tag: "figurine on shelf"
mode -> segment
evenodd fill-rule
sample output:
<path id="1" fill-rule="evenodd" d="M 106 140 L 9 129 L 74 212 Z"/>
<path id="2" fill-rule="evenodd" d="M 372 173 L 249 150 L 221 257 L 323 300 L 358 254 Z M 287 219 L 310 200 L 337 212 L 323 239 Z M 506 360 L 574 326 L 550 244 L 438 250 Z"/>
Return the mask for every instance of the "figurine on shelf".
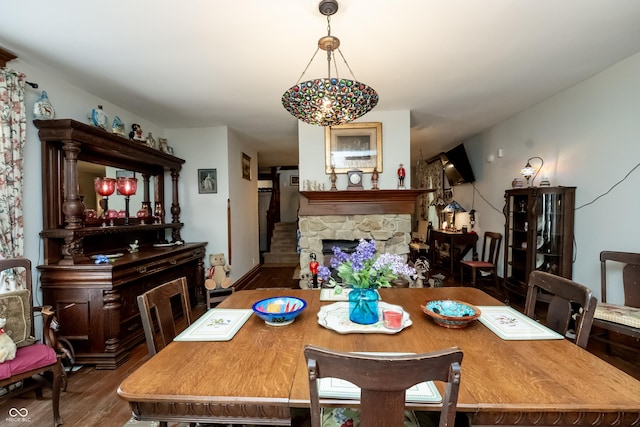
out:
<path id="1" fill-rule="evenodd" d="M 136 123 L 135 123 L 131 125 L 132 129 L 132 130 L 129 134 L 130 141 L 131 140 L 135 140 L 134 141 L 146 143 L 146 139 L 143 135 L 143 133 L 142 129 L 140 125 Z"/>
<path id="2" fill-rule="evenodd" d="M 147 137 L 146 139 L 146 143 L 148 147 L 153 148 L 157 148 L 157 144 L 156 141 L 152 135 L 152 132 L 149 132 Z"/>
<path id="3" fill-rule="evenodd" d="M 53 119 L 55 116 L 55 111 L 47 95 L 46 91 L 42 91 L 39 99 L 35 102 L 34 107 L 34 115 L 36 119 Z"/>
<path id="4" fill-rule="evenodd" d="M 318 286 L 318 274 L 319 264 L 317 260 L 316 261 L 316 257 L 315 253 L 311 253 L 310 255 L 310 259 L 309 268 L 312 275 L 312 288 L 317 288 Z"/>
<path id="5" fill-rule="evenodd" d="M 335 172 L 335 166 L 333 165 L 331 165 L 331 172 L 330 176 L 331 188 L 330 190 L 333 191 L 337 191 L 336 183 L 337 179 L 337 176 Z"/>
<path id="6" fill-rule="evenodd" d="M 139 248 L 139 244 L 138 240 L 135 240 L 133 243 L 129 244 L 129 248 L 128 249 L 129 253 L 134 253 L 138 252 Z"/>
<path id="7" fill-rule="evenodd" d="M 374 168 L 371 179 L 372 179 L 372 190 L 376 190 L 380 189 L 378 187 L 379 174 L 377 170 L 377 167 L 374 167 Z"/>
<path id="8" fill-rule="evenodd" d="M 404 182 L 406 173 L 402 163 L 401 163 L 397 171 L 398 179 L 398 189 L 405 189 Z"/>

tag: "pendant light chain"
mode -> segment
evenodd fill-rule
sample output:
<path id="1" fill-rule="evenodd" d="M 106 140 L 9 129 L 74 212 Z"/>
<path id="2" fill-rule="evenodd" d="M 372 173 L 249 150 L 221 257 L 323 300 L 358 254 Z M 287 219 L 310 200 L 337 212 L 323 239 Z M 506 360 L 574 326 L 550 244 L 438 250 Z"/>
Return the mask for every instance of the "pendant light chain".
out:
<path id="1" fill-rule="evenodd" d="M 320 49 L 320 47 L 317 47 L 316 51 L 315 51 L 307 65 L 301 74 L 297 82 L 296 81 L 296 85 L 299 84 L 302 79 L 302 78 L 313 61 L 313 60 Z"/>

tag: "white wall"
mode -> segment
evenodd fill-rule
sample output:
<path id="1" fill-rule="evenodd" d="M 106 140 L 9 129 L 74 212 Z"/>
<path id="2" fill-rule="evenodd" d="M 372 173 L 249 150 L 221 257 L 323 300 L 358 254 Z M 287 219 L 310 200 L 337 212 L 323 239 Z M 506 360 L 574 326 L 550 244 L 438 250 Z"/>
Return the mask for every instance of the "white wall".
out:
<path id="1" fill-rule="evenodd" d="M 465 142 L 476 178 L 476 188 L 493 206 L 501 210 L 504 203 L 504 190 L 511 187 L 511 182 L 530 157 L 539 156 L 544 159 L 544 166 L 535 182 L 536 186 L 543 175 L 547 176 L 553 186 L 576 186 L 575 245 L 573 279 L 591 288 L 595 295 L 600 297 L 599 254 L 602 250 L 640 252 L 640 230 L 638 225 L 640 169 L 634 171 L 625 179 L 625 175 L 640 163 L 640 78 L 640 54 L 636 54 L 593 77 L 503 122 Z M 479 217 L 480 233 L 486 230 L 504 231 L 504 218 L 501 212 L 497 212 L 476 193 L 475 206 Z M 455 198 L 466 208 L 470 207 L 473 193 L 471 184 L 456 188 Z M 609 300 L 622 302 L 622 293 L 619 289 L 609 295 Z M 487 154 L 494 154 L 496 158 L 491 164 L 484 161 Z M 497 152 L 502 147 L 504 158 L 497 158 Z M 617 182 L 625 180 L 605 195 Z"/>
<path id="2" fill-rule="evenodd" d="M 299 177 L 299 170 L 279 170 L 280 198 L 281 222 L 296 222 L 298 218 L 299 198 L 299 185 L 291 185 L 291 181 L 290 179 L 292 176 Z"/>
<path id="3" fill-rule="evenodd" d="M 229 166 L 229 188 L 231 212 L 232 280 L 236 280 L 260 263 L 259 250 L 258 197 L 258 181 L 257 152 L 249 148 L 234 131 L 229 131 L 228 157 L 227 162 Z M 242 178 L 241 159 L 244 152 L 251 158 L 251 181 Z"/>
<path id="4" fill-rule="evenodd" d="M 355 122 L 382 122 L 382 152 L 383 162 L 378 185 L 380 189 L 397 189 L 397 171 L 399 164 L 403 164 L 406 172 L 405 187 L 410 188 L 411 167 L 410 162 L 410 114 L 409 110 L 397 111 L 379 111 L 375 109 Z M 325 171 L 325 139 L 324 128 L 299 122 L 298 126 L 299 148 L 300 189 L 304 190 L 303 186 L 305 179 L 325 184 L 325 190 L 329 190 L 331 186 L 329 175 Z M 338 174 L 336 185 L 339 190 L 345 190 L 347 186 L 347 179 L 346 174 Z M 372 189 L 371 173 L 365 173 L 363 181 L 364 189 Z"/>
<path id="5" fill-rule="evenodd" d="M 190 242 L 208 242 L 207 253 L 224 253 L 227 261 L 231 266 L 231 277 L 234 282 L 259 263 L 258 208 L 257 183 L 257 154 L 246 147 L 238 136 L 225 126 L 184 129 L 167 129 L 165 133 L 174 148 L 174 153 L 185 160 L 180 176 L 179 192 L 182 211 L 181 218 L 185 225 L 182 231 L 182 238 Z M 198 169 L 216 169 L 217 179 L 217 193 L 198 194 Z M 252 157 L 252 181 L 242 179 L 240 166 L 242 151 Z M 228 238 L 228 225 L 227 204 L 229 199 L 231 208 L 231 243 Z M 205 265 L 209 266 L 209 257 L 205 256 Z M 231 246 L 231 254 L 229 254 L 229 242 Z"/>

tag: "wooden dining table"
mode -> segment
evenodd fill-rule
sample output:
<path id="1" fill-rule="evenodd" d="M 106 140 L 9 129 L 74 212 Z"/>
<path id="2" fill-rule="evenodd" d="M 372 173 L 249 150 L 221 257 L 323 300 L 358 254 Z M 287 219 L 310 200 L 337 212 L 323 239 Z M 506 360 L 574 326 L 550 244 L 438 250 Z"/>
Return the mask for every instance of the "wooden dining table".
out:
<path id="1" fill-rule="evenodd" d="M 254 302 L 267 297 L 286 295 L 299 297 L 307 301 L 307 308 L 290 325 L 273 327 L 253 314 L 231 340 L 223 341 L 189 342 L 174 341 L 128 376 L 117 389 L 119 396 L 130 403 L 134 417 L 141 420 L 188 421 L 278 425 L 289 425 L 295 408 L 309 408 L 309 383 L 303 348 L 307 343 L 342 351 L 423 353 L 458 345 L 464 352 L 458 410 L 470 414 L 474 426 L 504 425 L 523 426 L 640 426 L 640 382 L 566 339 L 505 341 L 477 320 L 462 329 L 450 329 L 439 326 L 422 312 L 421 304 L 430 299 L 454 299 L 480 306 L 499 306 L 504 304 L 478 289 L 465 287 L 440 288 L 379 289 L 383 302 L 402 306 L 413 323 L 397 333 L 338 333 L 319 324 L 317 315 L 321 307 L 335 302 L 320 300 L 320 290 L 290 290 L 278 289 L 239 291 L 229 297 L 217 307 L 250 309 Z M 427 411 L 439 411 L 439 403 L 407 403 L 408 408 Z M 357 402 L 326 399 L 321 404 L 357 406 Z M 444 384 L 435 383 L 442 394 Z"/>

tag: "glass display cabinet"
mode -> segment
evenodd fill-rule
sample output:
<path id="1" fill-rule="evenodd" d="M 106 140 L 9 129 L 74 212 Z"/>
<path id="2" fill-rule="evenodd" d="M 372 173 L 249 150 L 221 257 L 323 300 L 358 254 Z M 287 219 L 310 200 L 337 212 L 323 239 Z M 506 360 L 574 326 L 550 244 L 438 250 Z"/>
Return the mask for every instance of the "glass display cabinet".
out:
<path id="1" fill-rule="evenodd" d="M 506 241 L 503 268 L 504 288 L 507 293 L 524 296 L 527 292 L 529 274 L 534 270 L 544 271 L 570 279 L 572 275 L 574 224 L 575 187 L 530 187 L 506 190 L 504 208 Z"/>

